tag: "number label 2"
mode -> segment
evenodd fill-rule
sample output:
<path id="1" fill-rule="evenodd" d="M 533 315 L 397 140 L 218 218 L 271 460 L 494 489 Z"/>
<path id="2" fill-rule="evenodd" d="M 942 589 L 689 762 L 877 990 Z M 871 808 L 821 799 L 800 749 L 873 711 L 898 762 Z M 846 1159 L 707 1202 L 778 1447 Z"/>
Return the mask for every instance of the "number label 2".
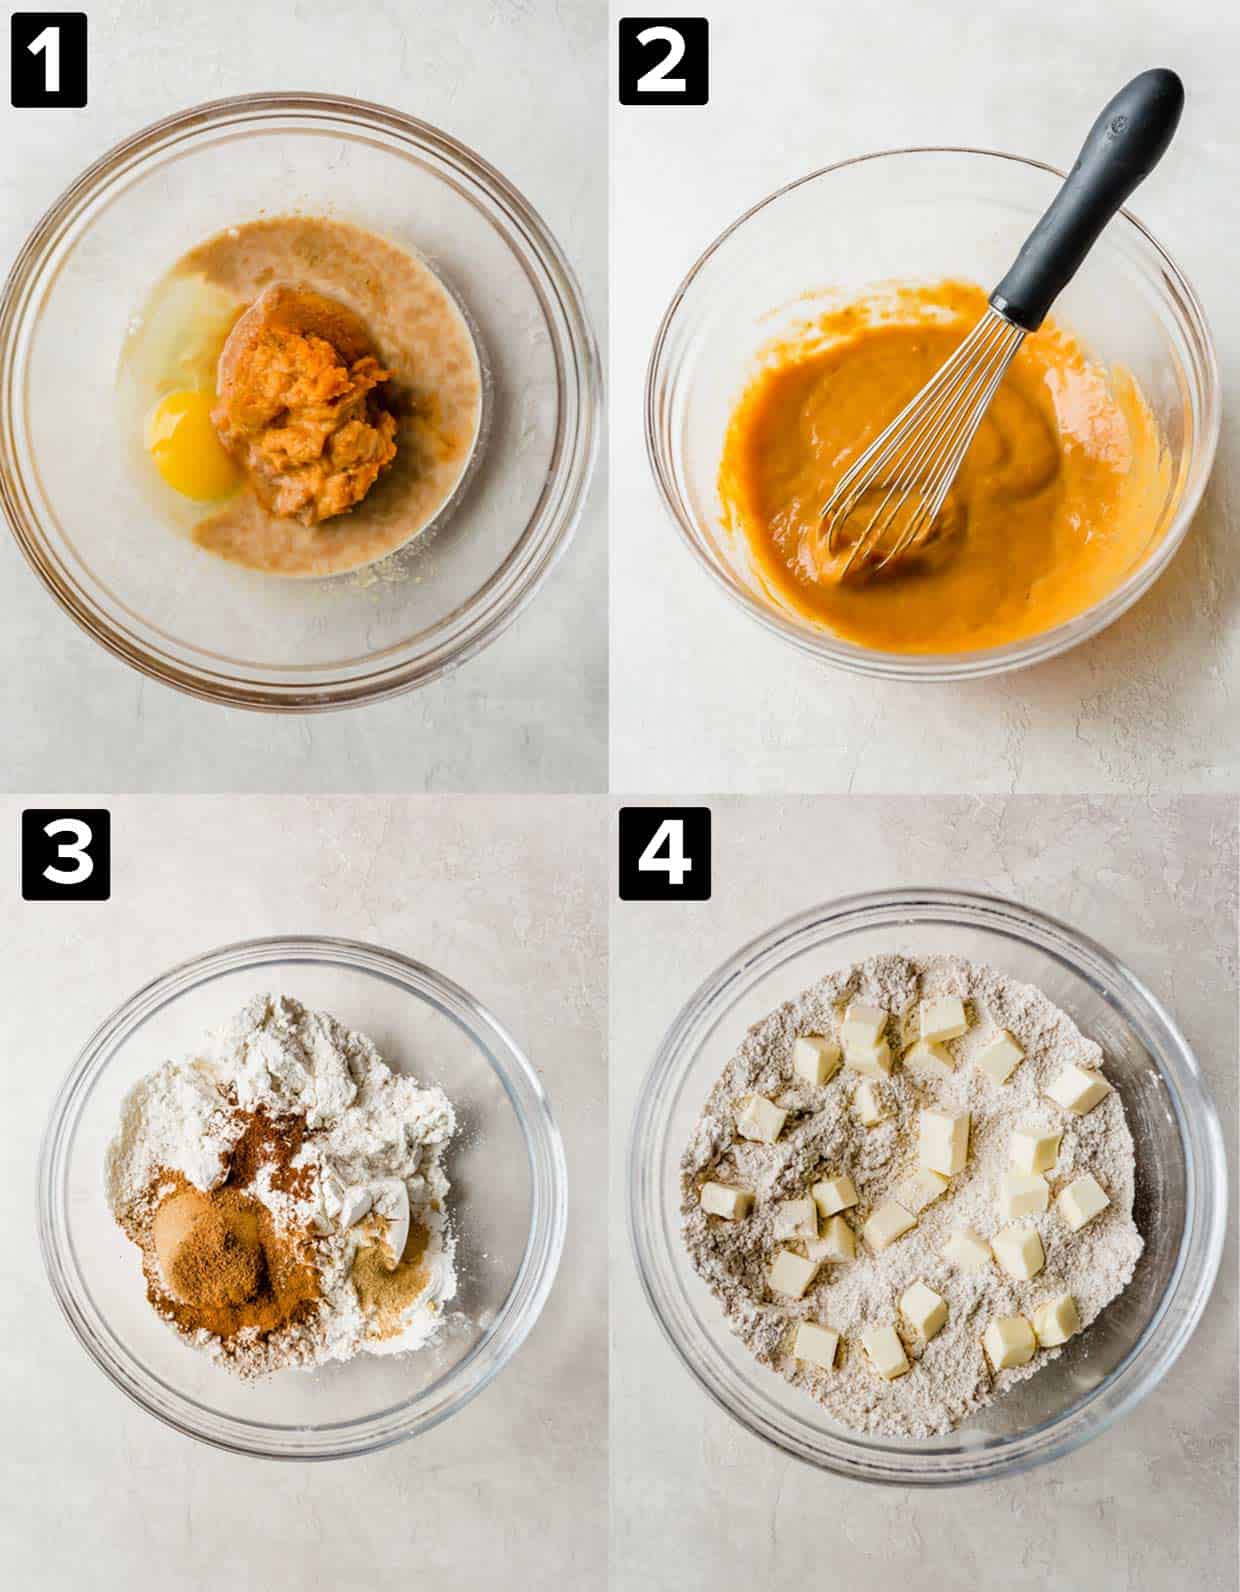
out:
<path id="1" fill-rule="evenodd" d="M 621 105 L 677 104 L 702 106 L 709 101 L 709 21 L 705 18 L 624 18 L 619 21 L 619 97 Z"/>
<path id="2" fill-rule="evenodd" d="M 709 808 L 686 808 L 628 807 L 620 809 L 618 834 L 619 852 L 619 896 L 624 901 L 672 900 L 677 901 L 705 901 L 711 897 L 711 816 Z"/>

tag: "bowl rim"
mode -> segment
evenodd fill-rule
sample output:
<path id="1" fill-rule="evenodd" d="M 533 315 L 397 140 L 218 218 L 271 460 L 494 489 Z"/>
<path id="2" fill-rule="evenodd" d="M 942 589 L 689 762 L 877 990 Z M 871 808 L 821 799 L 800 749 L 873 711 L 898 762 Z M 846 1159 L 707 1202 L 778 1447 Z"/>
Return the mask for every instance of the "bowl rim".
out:
<path id="1" fill-rule="evenodd" d="M 584 512 L 600 448 L 604 384 L 598 344 L 578 279 L 561 247 L 535 207 L 501 172 L 466 144 L 429 123 L 386 105 L 341 95 L 293 90 L 258 92 L 210 100 L 170 114 L 119 141 L 92 162 L 56 198 L 27 234 L 0 290 L 0 507 L 27 562 L 58 605 L 104 649 L 145 676 L 203 700 L 260 711 L 295 713 L 344 709 L 391 697 L 438 679 L 488 646 L 522 614 L 563 556 Z M 23 334 L 48 261 L 88 206 L 117 179 L 178 142 L 230 124 L 260 128 L 271 120 L 336 121 L 384 133 L 447 166 L 475 205 L 481 194 L 489 223 L 502 218 L 510 247 L 540 306 L 556 368 L 558 399 L 555 436 L 545 482 L 525 528 L 502 562 L 470 597 L 422 633 L 417 658 L 388 662 L 340 680 L 289 681 L 290 670 L 272 667 L 279 680 L 236 676 L 149 646 L 105 612 L 44 547 L 41 519 L 29 497 L 11 434 L 12 393 L 20 396 L 24 371 Z"/>
<path id="2" fill-rule="evenodd" d="M 740 609 L 770 632 L 818 661 L 863 675 L 922 683 L 995 676 L 1045 661 L 1103 631 L 1138 601 L 1162 574 L 1178 550 L 1199 507 L 1212 470 L 1221 431 L 1221 379 L 1213 335 L 1201 301 L 1186 274 L 1138 217 L 1122 206 L 1111 219 L 1127 223 L 1151 249 L 1178 290 L 1173 318 L 1198 342 L 1204 367 L 1202 424 L 1193 462 L 1196 470 L 1159 545 L 1121 586 L 1090 608 L 1050 630 L 1003 646 L 956 654 L 905 654 L 870 649 L 796 623 L 737 584 L 700 547 L 696 523 L 683 505 L 661 442 L 659 395 L 667 347 L 685 300 L 710 260 L 753 217 L 798 188 L 841 170 L 907 156 L 969 156 L 1024 166 L 1063 181 L 1067 174 L 1049 163 L 1010 152 L 976 146 L 927 144 L 893 147 L 864 153 L 825 165 L 781 185 L 750 206 L 713 239 L 680 281 L 660 321 L 647 365 L 644 394 L 644 420 L 647 460 L 664 508 L 696 562 Z"/>
<path id="3" fill-rule="evenodd" d="M 435 1428 L 481 1393 L 514 1357 L 537 1322 L 553 1286 L 563 1250 L 567 1220 L 567 1163 L 548 1095 L 529 1058 L 491 1011 L 453 980 L 413 958 L 369 942 L 324 935 L 270 935 L 230 943 L 181 961 L 141 986 L 100 1022 L 74 1059 L 51 1104 L 37 1163 L 36 1194 L 39 1245 L 47 1278 L 59 1310 L 82 1347 L 113 1384 L 148 1413 L 176 1431 L 225 1451 L 274 1460 L 322 1461 L 375 1452 Z M 156 1014 L 184 994 L 233 973 L 276 963 L 336 966 L 378 978 L 424 1000 L 468 1034 L 492 1066 L 522 1129 L 530 1173 L 530 1220 L 523 1255 L 501 1307 L 468 1354 L 414 1397 L 370 1413 L 361 1420 L 332 1421 L 309 1427 L 302 1423 L 253 1421 L 218 1414 L 149 1371 L 115 1335 L 82 1281 L 61 1196 L 80 1112 L 116 1052 Z M 305 1432 L 327 1433 L 327 1440 L 307 1452 Z M 409 1408 L 427 1405 L 425 1412 L 408 1419 Z"/>
<path id="4" fill-rule="evenodd" d="M 790 1457 L 853 1480 L 904 1487 L 958 1486 L 1013 1475 L 1065 1456 L 1108 1429 L 1156 1387 L 1179 1357 L 1199 1322 L 1217 1278 L 1226 1234 L 1228 1174 L 1220 1121 L 1199 1062 L 1164 1005 L 1129 968 L 1100 944 L 1056 917 L 1002 896 L 973 891 L 913 886 L 844 895 L 797 912 L 750 940 L 705 978 L 669 1024 L 642 1084 L 632 1113 L 626 1156 L 626 1216 L 631 1253 L 647 1303 L 676 1356 L 711 1400 L 742 1426 Z M 1062 1412 L 1013 1437 L 989 1439 L 954 1456 L 927 1455 L 866 1439 L 866 1457 L 829 1453 L 795 1437 L 769 1409 L 745 1409 L 722 1355 L 709 1344 L 692 1348 L 679 1337 L 668 1284 L 659 1273 L 665 1250 L 681 1261 L 678 1212 L 669 1234 L 660 1183 L 662 1139 L 649 1143 L 648 1125 L 669 1120 L 668 1098 L 678 1094 L 695 1051 L 725 1021 L 735 1000 L 773 968 L 802 952 L 852 929 L 921 922 L 978 924 L 1047 952 L 1103 991 L 1088 965 L 1125 995 L 1124 1015 L 1145 1043 L 1150 1024 L 1160 1033 L 1183 1076 L 1171 1077 L 1163 1070 L 1157 1047 L 1146 1045 L 1169 1099 L 1186 1158 L 1185 1218 L 1175 1265 L 1156 1306 L 1135 1342 L 1101 1382 Z M 1153 1333 L 1169 1323 L 1156 1363 L 1144 1364 Z M 1179 1298 L 1191 1252 L 1197 1270 L 1188 1299 Z M 842 1430 L 831 1441 L 852 1449 L 858 1438 Z M 685 1261 L 674 1282 L 696 1275 Z M 1189 1110 L 1180 1091 L 1192 1090 Z"/>

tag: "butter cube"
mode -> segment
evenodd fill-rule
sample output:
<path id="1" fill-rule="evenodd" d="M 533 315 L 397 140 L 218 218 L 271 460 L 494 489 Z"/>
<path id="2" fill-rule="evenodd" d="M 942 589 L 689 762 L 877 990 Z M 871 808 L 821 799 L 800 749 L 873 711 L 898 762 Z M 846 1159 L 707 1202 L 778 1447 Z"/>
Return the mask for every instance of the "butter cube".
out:
<path id="1" fill-rule="evenodd" d="M 909 1371 L 909 1363 L 901 1341 L 894 1327 L 888 1325 L 863 1330 L 860 1335 L 863 1348 L 873 1367 L 880 1375 L 889 1380 L 897 1378 Z"/>
<path id="2" fill-rule="evenodd" d="M 815 1204 L 823 1217 L 827 1218 L 842 1210 L 856 1206 L 858 1197 L 851 1177 L 845 1174 L 813 1183 L 811 1191 Z"/>
<path id="3" fill-rule="evenodd" d="M 887 1114 L 878 1085 L 870 1078 L 863 1078 L 857 1087 L 853 1097 L 854 1108 L 863 1126 L 870 1127 L 885 1119 Z"/>
<path id="4" fill-rule="evenodd" d="M 881 1080 L 891 1075 L 893 1064 L 892 1055 L 887 1040 L 881 1040 L 875 1047 L 866 1049 L 854 1048 L 846 1045 L 844 1052 L 844 1064 L 848 1069 L 868 1078 Z"/>
<path id="5" fill-rule="evenodd" d="M 737 1131 L 742 1137 L 759 1142 L 774 1143 L 782 1130 L 788 1113 L 764 1097 L 755 1094 L 746 1098 L 737 1114 Z"/>
<path id="6" fill-rule="evenodd" d="M 1049 1187 L 1043 1175 L 1011 1172 L 1002 1174 L 999 1179 L 998 1198 L 999 1213 L 1002 1219 L 1009 1221 L 1025 1216 L 1041 1214 L 1047 1209 L 1049 1202 Z"/>
<path id="7" fill-rule="evenodd" d="M 1027 1174 L 1042 1173 L 1053 1168 L 1057 1159 L 1062 1136 L 1061 1132 L 1048 1133 L 1034 1128 L 1020 1128 L 1013 1133 L 1010 1143 L 1010 1155 L 1012 1164 L 1017 1171 Z"/>
<path id="8" fill-rule="evenodd" d="M 1112 1087 L 1098 1071 L 1069 1064 L 1047 1088 L 1047 1094 L 1063 1108 L 1076 1115 L 1085 1115 L 1112 1091 Z"/>
<path id="9" fill-rule="evenodd" d="M 709 1181 L 702 1185 L 700 1193 L 700 1207 L 708 1213 L 729 1220 L 735 1220 L 748 1215 L 754 1203 L 754 1195 L 752 1191 Z"/>
<path id="10" fill-rule="evenodd" d="M 818 1262 L 804 1257 L 789 1249 L 781 1249 L 769 1269 L 768 1282 L 772 1291 L 794 1298 L 801 1298 L 813 1280 L 819 1268 Z"/>
<path id="11" fill-rule="evenodd" d="M 900 1202 L 914 1213 L 919 1213 L 944 1194 L 949 1186 L 948 1179 L 934 1171 L 923 1168 L 901 1184 L 898 1193 Z"/>
<path id="12" fill-rule="evenodd" d="M 969 1112 L 930 1108 L 919 1112 L 919 1162 L 922 1167 L 946 1176 L 954 1175 L 964 1170 L 967 1161 L 971 1118 Z"/>
<path id="13" fill-rule="evenodd" d="M 946 1080 L 953 1075 L 955 1068 L 954 1060 L 942 1044 L 931 1040 L 919 1039 L 903 1057 L 904 1065 L 914 1074 Z"/>
<path id="14" fill-rule="evenodd" d="M 881 1251 L 916 1225 L 916 1217 L 906 1208 L 895 1200 L 887 1200 L 878 1206 L 863 1225 L 862 1236 L 872 1249 Z"/>
<path id="15" fill-rule="evenodd" d="M 821 1240 L 824 1258 L 836 1261 L 847 1261 L 855 1258 L 856 1244 L 854 1231 L 842 1215 L 835 1215 L 826 1223 Z"/>
<path id="16" fill-rule="evenodd" d="M 1000 1030 L 997 1036 L 980 1051 L 977 1060 L 980 1070 L 997 1085 L 1004 1084 L 1024 1056 L 1023 1048 L 1007 1030 Z"/>
<path id="17" fill-rule="evenodd" d="M 941 1330 L 947 1319 L 948 1311 L 946 1301 L 921 1281 L 917 1281 L 906 1290 L 899 1300 L 900 1311 L 910 1329 L 927 1342 Z"/>
<path id="18" fill-rule="evenodd" d="M 920 1037 L 926 1041 L 943 1041 L 958 1038 L 966 1032 L 969 1026 L 963 1002 L 955 996 L 941 996 L 920 1002 L 919 1023 Z"/>
<path id="19" fill-rule="evenodd" d="M 1026 1365 L 1032 1359 L 1036 1349 L 1036 1339 L 1030 1323 L 1022 1316 L 996 1318 L 989 1324 L 983 1337 L 983 1345 L 994 1371 Z"/>
<path id="20" fill-rule="evenodd" d="M 1048 1348 L 1062 1345 L 1080 1330 L 1079 1312 L 1074 1297 L 1063 1293 L 1035 1309 L 1032 1319 L 1032 1326 L 1040 1346 Z"/>
<path id="21" fill-rule="evenodd" d="M 1110 1204 L 1108 1196 L 1091 1174 L 1085 1174 L 1076 1179 L 1061 1191 L 1056 1200 L 1056 1208 L 1072 1231 L 1078 1231 Z"/>
<path id="22" fill-rule="evenodd" d="M 793 1353 L 796 1358 L 826 1370 L 833 1370 L 840 1336 L 832 1329 L 802 1320 L 797 1327 L 794 1342 Z"/>
<path id="23" fill-rule="evenodd" d="M 833 1041 L 814 1034 L 796 1038 L 793 1049 L 793 1072 L 802 1080 L 812 1085 L 822 1086 L 829 1082 L 841 1065 L 840 1047 Z"/>
<path id="24" fill-rule="evenodd" d="M 776 1211 L 773 1224 L 776 1237 L 782 1239 L 815 1239 L 818 1235 L 818 1221 L 814 1201 L 809 1198 L 795 1198 L 781 1202 Z"/>
<path id="25" fill-rule="evenodd" d="M 990 1242 L 996 1260 L 1003 1271 L 1016 1280 L 1029 1280 L 1040 1272 L 1045 1264 L 1045 1254 L 1039 1233 L 1035 1227 L 1011 1225 L 998 1232 Z"/>
<path id="26" fill-rule="evenodd" d="M 943 1255 L 964 1272 L 975 1272 L 991 1263 L 991 1253 L 989 1245 L 971 1228 L 953 1229 L 944 1246 Z"/>
<path id="27" fill-rule="evenodd" d="M 853 1001 L 846 1009 L 841 1027 L 841 1041 L 845 1052 L 851 1049 L 866 1051 L 875 1049 L 883 1039 L 889 1015 L 882 1009 Z"/>

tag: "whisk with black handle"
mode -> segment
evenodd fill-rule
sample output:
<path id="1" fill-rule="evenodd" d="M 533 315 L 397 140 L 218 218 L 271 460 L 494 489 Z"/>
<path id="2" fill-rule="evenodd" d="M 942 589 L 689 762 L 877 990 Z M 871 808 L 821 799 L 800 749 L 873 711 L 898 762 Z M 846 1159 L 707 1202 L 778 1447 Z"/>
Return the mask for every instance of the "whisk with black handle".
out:
<path id="1" fill-rule="evenodd" d="M 986 313 L 943 366 L 842 476 L 820 513 L 830 555 L 849 549 L 839 574 L 842 580 L 855 565 L 879 569 L 920 546 L 928 537 L 987 408 L 1026 335 L 1038 329 L 1061 290 L 1069 283 L 1109 220 L 1166 152 L 1181 117 L 1185 91 L 1177 74 L 1160 67 L 1136 76 L 1108 103 L 1092 127 L 1068 177 L 991 295 Z"/>

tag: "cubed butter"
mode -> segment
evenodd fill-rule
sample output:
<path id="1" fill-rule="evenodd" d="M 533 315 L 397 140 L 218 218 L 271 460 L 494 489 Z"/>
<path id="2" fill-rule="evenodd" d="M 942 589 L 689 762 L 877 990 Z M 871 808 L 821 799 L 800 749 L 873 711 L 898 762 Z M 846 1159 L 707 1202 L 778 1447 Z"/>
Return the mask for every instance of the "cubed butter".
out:
<path id="1" fill-rule="evenodd" d="M 768 1280 L 772 1291 L 794 1298 L 802 1298 L 819 1269 L 818 1262 L 804 1257 L 789 1249 L 781 1249 L 769 1269 Z"/>
<path id="2" fill-rule="evenodd" d="M 1034 1332 L 1040 1345 L 1045 1348 L 1060 1346 L 1080 1330 L 1079 1312 L 1074 1298 L 1068 1294 L 1061 1294 L 1038 1307 L 1033 1313 L 1032 1324 Z"/>
<path id="3" fill-rule="evenodd" d="M 1076 1115 L 1085 1115 L 1112 1091 L 1112 1087 L 1098 1071 L 1071 1064 L 1064 1068 L 1047 1088 L 1047 1094 L 1063 1108 Z"/>
<path id="4" fill-rule="evenodd" d="M 879 1085 L 872 1079 L 864 1078 L 857 1086 L 853 1098 L 853 1106 L 863 1126 L 871 1127 L 884 1120 L 887 1114 Z"/>
<path id="5" fill-rule="evenodd" d="M 996 1085 L 1004 1085 L 1024 1056 L 1023 1048 L 1007 1030 L 1000 1030 L 998 1034 L 982 1048 L 977 1057 L 978 1068 Z"/>
<path id="6" fill-rule="evenodd" d="M 873 1050 L 882 1041 L 889 1015 L 880 1008 L 853 1001 L 846 1009 L 841 1027 L 841 1042 L 846 1053 L 851 1047 L 862 1051 Z"/>
<path id="7" fill-rule="evenodd" d="M 893 1066 L 892 1052 L 885 1038 L 872 1048 L 863 1049 L 846 1046 L 844 1052 L 844 1065 L 850 1070 L 868 1078 L 880 1081 L 890 1076 Z"/>
<path id="8" fill-rule="evenodd" d="M 812 1186 L 811 1193 L 819 1211 L 824 1218 L 830 1217 L 838 1212 L 856 1206 L 858 1197 L 851 1177 L 846 1174 L 815 1182 Z"/>
<path id="9" fill-rule="evenodd" d="M 737 1114 L 737 1131 L 742 1137 L 759 1142 L 774 1143 L 781 1132 L 788 1113 L 765 1097 L 755 1094 L 746 1098 Z"/>
<path id="10" fill-rule="evenodd" d="M 1004 1273 L 1017 1280 L 1028 1280 L 1037 1275 L 1045 1265 L 1044 1249 L 1037 1229 L 1031 1226 L 1010 1225 L 997 1233 L 990 1243 L 996 1260 Z"/>
<path id="11" fill-rule="evenodd" d="M 863 1225 L 862 1236 L 872 1249 L 880 1252 L 916 1225 L 916 1217 L 904 1206 L 895 1200 L 886 1200 L 875 1209 Z"/>
<path id="12" fill-rule="evenodd" d="M 897 1378 L 909 1371 L 909 1363 L 899 1336 L 894 1327 L 887 1325 L 863 1330 L 860 1335 L 863 1348 L 873 1367 L 880 1375 L 889 1380 Z"/>
<path id="13" fill-rule="evenodd" d="M 983 1346 L 993 1368 L 996 1371 L 1025 1365 L 1032 1359 L 1036 1349 L 1036 1339 L 1030 1323 L 1022 1316 L 998 1317 L 989 1324 L 983 1337 Z"/>
<path id="14" fill-rule="evenodd" d="M 1026 1174 L 1041 1173 L 1052 1169 L 1057 1161 L 1062 1132 L 1048 1132 L 1033 1128 L 1020 1128 L 1013 1132 L 1010 1143 L 1010 1156 L 1013 1167 L 1019 1172 Z"/>
<path id="15" fill-rule="evenodd" d="M 1049 1187 L 1043 1175 L 1008 1172 L 1000 1175 L 998 1189 L 998 1204 L 1000 1217 L 1007 1221 L 1045 1212 L 1049 1203 Z"/>
<path id="16" fill-rule="evenodd" d="M 852 1228 L 842 1215 L 834 1215 L 825 1224 L 820 1242 L 823 1247 L 824 1258 L 836 1261 L 847 1261 L 855 1258 L 856 1248 L 855 1235 Z"/>
<path id="17" fill-rule="evenodd" d="M 785 1200 L 780 1203 L 775 1212 L 773 1225 L 775 1236 L 780 1239 L 815 1239 L 818 1235 L 818 1224 L 817 1213 L 813 1199 L 806 1197 Z"/>
<path id="18" fill-rule="evenodd" d="M 921 1002 L 919 1016 L 920 1037 L 927 1041 L 944 1041 L 961 1037 L 967 1030 L 969 1025 L 963 1001 L 954 996 L 939 996 Z"/>
<path id="19" fill-rule="evenodd" d="M 972 1229 L 965 1227 L 952 1230 L 944 1246 L 943 1255 L 964 1272 L 975 1272 L 989 1265 L 992 1257 L 989 1245 Z"/>
<path id="20" fill-rule="evenodd" d="M 899 1201 L 911 1211 L 918 1214 L 945 1193 L 949 1186 L 948 1179 L 935 1171 L 922 1168 L 901 1184 L 898 1190 Z"/>
<path id="21" fill-rule="evenodd" d="M 820 1036 L 809 1035 L 796 1038 L 793 1049 L 793 1070 L 797 1077 L 812 1085 L 824 1085 L 830 1081 L 841 1065 L 841 1054 L 839 1045 L 834 1041 Z"/>
<path id="22" fill-rule="evenodd" d="M 708 1213 L 729 1220 L 736 1220 L 749 1214 L 754 1202 L 754 1192 L 709 1181 L 702 1185 L 700 1193 L 700 1205 Z"/>
<path id="23" fill-rule="evenodd" d="M 904 1292 L 899 1301 L 900 1311 L 909 1328 L 925 1341 L 929 1341 L 941 1330 L 947 1319 L 948 1308 L 945 1300 L 921 1281 L 917 1281 Z"/>
<path id="24" fill-rule="evenodd" d="M 964 1170 L 967 1161 L 971 1118 L 969 1111 L 954 1111 L 938 1108 L 926 1108 L 919 1112 L 919 1162 L 922 1167 L 946 1176 L 954 1175 Z"/>
<path id="25" fill-rule="evenodd" d="M 950 1078 L 954 1073 L 955 1067 L 954 1060 L 942 1044 L 932 1040 L 920 1039 L 903 1055 L 904 1066 L 916 1075 L 940 1079 Z"/>
<path id="26" fill-rule="evenodd" d="M 803 1321 L 797 1324 L 793 1352 L 796 1358 L 826 1370 L 833 1370 L 840 1335 L 832 1329 L 808 1322 Z"/>
<path id="27" fill-rule="evenodd" d="M 1091 1174 L 1084 1174 L 1065 1187 L 1057 1197 L 1056 1206 L 1060 1214 L 1072 1231 L 1078 1231 L 1111 1203 L 1106 1193 Z"/>

